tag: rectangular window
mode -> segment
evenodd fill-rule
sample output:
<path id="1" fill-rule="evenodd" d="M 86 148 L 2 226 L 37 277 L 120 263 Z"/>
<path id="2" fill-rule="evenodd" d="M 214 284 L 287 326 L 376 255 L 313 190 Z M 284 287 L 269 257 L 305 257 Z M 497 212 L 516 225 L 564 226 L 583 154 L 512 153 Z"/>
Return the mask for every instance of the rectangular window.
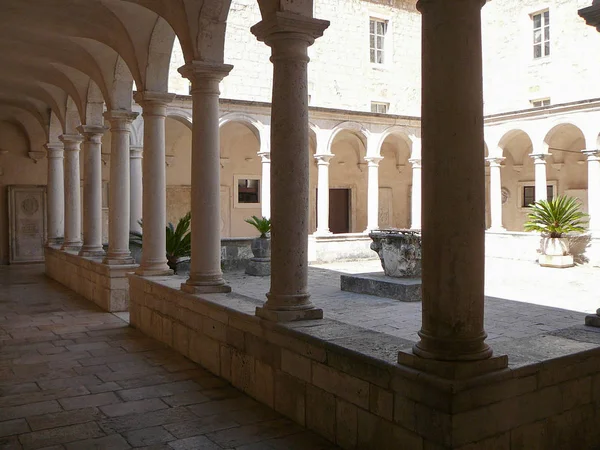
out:
<path id="1" fill-rule="evenodd" d="M 389 109 L 389 103 L 377 102 L 371 102 L 371 113 L 387 114 Z"/>
<path id="2" fill-rule="evenodd" d="M 254 179 L 239 178 L 237 181 L 237 204 L 260 204 L 260 180 Z"/>
<path id="3" fill-rule="evenodd" d="M 549 11 L 545 11 L 532 15 L 533 29 L 533 49 L 534 59 L 545 57 L 550 55 L 550 28 Z"/>
<path id="4" fill-rule="evenodd" d="M 535 186 L 527 185 L 529 186 L 523 186 L 523 202 L 522 207 L 530 207 L 535 201 Z M 547 185 L 547 200 L 549 201 L 553 199 L 554 195 L 554 185 Z"/>
<path id="5" fill-rule="evenodd" d="M 531 103 L 532 107 L 536 108 L 539 107 L 545 107 L 550 106 L 551 102 L 550 103 L 550 98 L 545 98 L 547 99 L 532 100 Z"/>
<path id="6" fill-rule="evenodd" d="M 370 19 L 370 63 L 383 64 L 385 61 L 384 53 L 385 43 L 385 37 L 387 30 L 387 21 L 378 19 Z"/>

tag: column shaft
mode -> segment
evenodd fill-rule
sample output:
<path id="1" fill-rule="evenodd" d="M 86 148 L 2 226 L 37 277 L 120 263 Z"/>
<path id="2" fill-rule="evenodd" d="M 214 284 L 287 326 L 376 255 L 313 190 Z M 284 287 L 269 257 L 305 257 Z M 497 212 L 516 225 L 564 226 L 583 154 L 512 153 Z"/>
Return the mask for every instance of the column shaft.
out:
<path id="1" fill-rule="evenodd" d="M 412 348 L 415 354 L 424 358 L 449 361 L 485 359 L 491 357 L 492 351 L 485 343 L 486 334 L 483 327 L 484 309 L 484 269 L 485 191 L 483 119 L 482 81 L 481 14 L 482 0 L 420 0 L 417 5 L 422 14 L 422 182 L 423 202 L 422 224 L 423 298 L 423 319 L 419 342 Z"/>
<path id="2" fill-rule="evenodd" d="M 65 155 L 64 164 L 64 186 L 65 222 L 65 234 L 62 249 L 79 251 L 82 244 L 81 237 L 81 197 L 80 174 L 80 166 L 79 159 L 80 145 L 83 139 L 81 135 L 78 134 L 74 135 L 61 135 L 59 139 L 63 142 Z"/>
<path id="3" fill-rule="evenodd" d="M 219 130 L 219 83 L 231 70 L 233 66 L 198 62 L 194 61 L 180 68 L 180 73 L 191 81 L 192 85 L 191 91 L 193 103 L 191 202 L 192 218 L 191 224 L 192 240 L 192 254 L 190 275 L 186 283 L 182 284 L 182 289 L 188 292 L 199 293 L 231 292 L 231 288 L 225 283 L 221 269 L 221 237 L 220 192 L 220 153 Z"/>
<path id="4" fill-rule="evenodd" d="M 103 127 L 91 125 L 82 125 L 78 129 L 84 137 L 83 147 L 84 159 L 84 177 L 83 228 L 83 244 L 79 254 L 82 256 L 94 257 L 104 255 L 102 236 L 102 169 L 101 152 L 102 136 L 107 129 Z"/>
<path id="5" fill-rule="evenodd" d="M 48 246 L 61 244 L 64 237 L 65 203 L 64 178 L 64 146 L 62 143 L 54 144 L 46 143 L 48 165 L 47 186 L 47 201 L 48 207 L 47 222 L 48 238 L 47 242 Z"/>
<path id="6" fill-rule="evenodd" d="M 378 223 L 379 217 L 379 162 L 383 159 L 380 157 L 366 157 L 365 159 L 368 163 L 368 185 L 367 216 L 367 227 L 366 232 L 378 229 L 380 224 Z"/>
<path id="7" fill-rule="evenodd" d="M 136 93 L 134 97 L 135 101 L 142 106 L 144 123 L 143 178 L 143 225 L 142 256 L 140 266 L 136 272 L 140 275 L 147 276 L 170 275 L 172 271 L 167 264 L 166 251 L 166 179 L 165 156 L 165 129 L 166 107 L 174 98 L 173 94 L 146 91 Z"/>
<path id="8" fill-rule="evenodd" d="M 332 234 L 329 228 L 329 175 L 330 159 L 334 156 L 329 154 L 330 155 L 315 155 L 315 159 L 317 159 L 318 171 L 318 196 L 317 203 L 318 207 L 317 218 L 317 235 L 325 235 Z"/>
<path id="9" fill-rule="evenodd" d="M 547 155 L 545 154 L 531 154 L 530 156 L 534 159 L 535 177 L 535 201 L 547 200 L 547 180 L 546 163 L 545 159 Z"/>
<path id="10" fill-rule="evenodd" d="M 271 165 L 270 154 L 269 150 L 264 152 L 260 152 L 259 155 L 261 158 L 262 171 L 261 188 L 261 213 L 263 217 L 270 218 L 270 212 L 271 194 L 270 190 L 271 186 Z"/>
<path id="11" fill-rule="evenodd" d="M 142 147 L 130 147 L 130 226 L 129 224 L 130 231 L 143 232 L 139 222 L 141 221 L 143 212 L 142 204 L 143 200 L 142 154 L 143 155 Z"/>
<path id="12" fill-rule="evenodd" d="M 504 230 L 502 216 L 502 198 L 501 175 L 501 163 L 505 158 L 488 158 L 490 166 L 490 199 L 491 221 L 491 225 L 490 229 L 494 231 L 500 231 Z"/>
<path id="13" fill-rule="evenodd" d="M 272 269 L 270 291 L 267 295 L 267 301 L 262 308 L 257 308 L 257 315 L 269 320 L 282 321 L 322 318 L 322 310 L 313 307 L 308 290 L 308 231 L 309 209 L 309 143 L 307 65 L 308 61 L 307 49 L 328 25 L 328 22 L 304 17 L 296 14 L 277 12 L 253 27 L 250 31 L 272 48 L 273 80 L 271 126 L 271 212 L 272 230 L 271 265 Z"/>
<path id="14" fill-rule="evenodd" d="M 410 159 L 409 161 L 412 165 L 412 180 L 411 203 L 411 229 L 420 230 L 421 228 L 422 200 L 422 184 L 421 163 L 421 159 Z"/>
<path id="15" fill-rule="evenodd" d="M 131 122 L 137 117 L 137 113 L 126 111 L 112 111 L 105 113 L 105 118 L 110 121 L 111 127 L 110 183 L 109 192 L 109 248 L 103 263 L 113 265 L 134 264 L 129 248 L 130 208 L 130 156 L 129 143 Z"/>
<path id="16" fill-rule="evenodd" d="M 600 150 L 583 151 L 587 155 L 588 161 L 588 202 L 589 224 L 589 229 L 592 233 L 597 235 L 600 230 Z"/>

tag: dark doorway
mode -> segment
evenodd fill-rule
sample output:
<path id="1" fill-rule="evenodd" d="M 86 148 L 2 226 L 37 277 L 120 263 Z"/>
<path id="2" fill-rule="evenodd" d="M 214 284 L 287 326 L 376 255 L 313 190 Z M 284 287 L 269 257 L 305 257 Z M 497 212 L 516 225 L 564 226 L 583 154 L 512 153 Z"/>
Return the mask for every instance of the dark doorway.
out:
<path id="1" fill-rule="evenodd" d="M 350 189 L 336 189 L 329 189 L 329 227 L 331 232 L 335 234 L 344 233 L 350 233 L 350 219 L 349 215 L 350 209 Z"/>

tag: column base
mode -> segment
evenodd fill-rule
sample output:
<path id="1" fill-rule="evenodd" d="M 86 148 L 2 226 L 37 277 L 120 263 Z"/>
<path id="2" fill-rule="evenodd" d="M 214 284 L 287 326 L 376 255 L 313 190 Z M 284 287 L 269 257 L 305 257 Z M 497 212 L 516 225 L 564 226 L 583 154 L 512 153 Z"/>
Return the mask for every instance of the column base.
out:
<path id="1" fill-rule="evenodd" d="M 200 285 L 188 284 L 187 282 L 181 284 L 181 291 L 192 294 L 199 294 L 222 293 L 230 293 L 232 290 L 231 286 L 226 284 L 214 285 Z"/>
<path id="2" fill-rule="evenodd" d="M 600 328 L 600 309 L 598 309 L 596 313 L 596 314 L 587 315 L 585 319 L 585 325 L 588 326 L 596 327 Z"/>
<path id="3" fill-rule="evenodd" d="M 307 320 L 316 320 L 323 319 L 323 310 L 319 308 L 314 308 L 299 310 L 275 310 L 264 307 L 256 307 L 256 316 L 272 322 L 289 322 Z"/>
<path id="4" fill-rule="evenodd" d="M 74 251 L 78 252 L 80 251 L 82 246 L 82 242 L 76 242 L 71 241 L 73 242 L 64 242 L 60 249 L 64 251 L 68 251 L 72 252 Z"/>
<path id="5" fill-rule="evenodd" d="M 173 270 L 168 268 L 149 268 L 139 267 L 135 272 L 135 274 L 143 277 L 162 276 L 170 276 L 174 274 Z"/>
<path id="6" fill-rule="evenodd" d="M 126 256 L 116 256 L 108 254 L 107 254 L 103 260 L 103 264 L 110 265 L 129 265 L 136 264 L 134 259 L 130 256 L 132 255 Z"/>
<path id="7" fill-rule="evenodd" d="M 445 361 L 423 358 L 408 351 L 400 351 L 398 354 L 398 364 L 405 366 L 446 379 L 464 379 L 479 376 L 488 373 L 505 369 L 508 367 L 508 357 L 505 355 L 496 356 L 485 359 L 472 361 Z"/>
<path id="8" fill-rule="evenodd" d="M 493 232 L 506 232 L 506 228 L 502 227 L 491 227 L 486 231 Z"/>
<path id="9" fill-rule="evenodd" d="M 326 236 L 330 236 L 334 234 L 328 229 L 326 231 L 322 231 L 318 230 L 313 233 L 313 236 L 317 237 Z"/>
<path id="10" fill-rule="evenodd" d="M 106 254 L 102 247 L 98 247 L 96 246 L 92 247 L 88 247 L 84 245 L 84 246 L 80 248 L 79 256 L 86 257 L 102 257 Z"/>

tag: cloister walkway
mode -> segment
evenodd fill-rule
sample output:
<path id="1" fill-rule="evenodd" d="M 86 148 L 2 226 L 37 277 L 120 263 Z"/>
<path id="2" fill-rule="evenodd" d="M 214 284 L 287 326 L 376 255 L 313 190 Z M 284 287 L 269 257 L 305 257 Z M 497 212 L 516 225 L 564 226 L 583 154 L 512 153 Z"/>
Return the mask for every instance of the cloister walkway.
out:
<path id="1" fill-rule="evenodd" d="M 223 449 L 252 450 L 312 450 L 337 448 L 244 395 L 223 381 L 159 343 L 146 337 L 115 315 L 101 311 L 94 305 L 44 276 L 43 265 L 0 267 L 0 449 L 105 449 L 116 450 L 129 448 L 214 450 Z"/>

